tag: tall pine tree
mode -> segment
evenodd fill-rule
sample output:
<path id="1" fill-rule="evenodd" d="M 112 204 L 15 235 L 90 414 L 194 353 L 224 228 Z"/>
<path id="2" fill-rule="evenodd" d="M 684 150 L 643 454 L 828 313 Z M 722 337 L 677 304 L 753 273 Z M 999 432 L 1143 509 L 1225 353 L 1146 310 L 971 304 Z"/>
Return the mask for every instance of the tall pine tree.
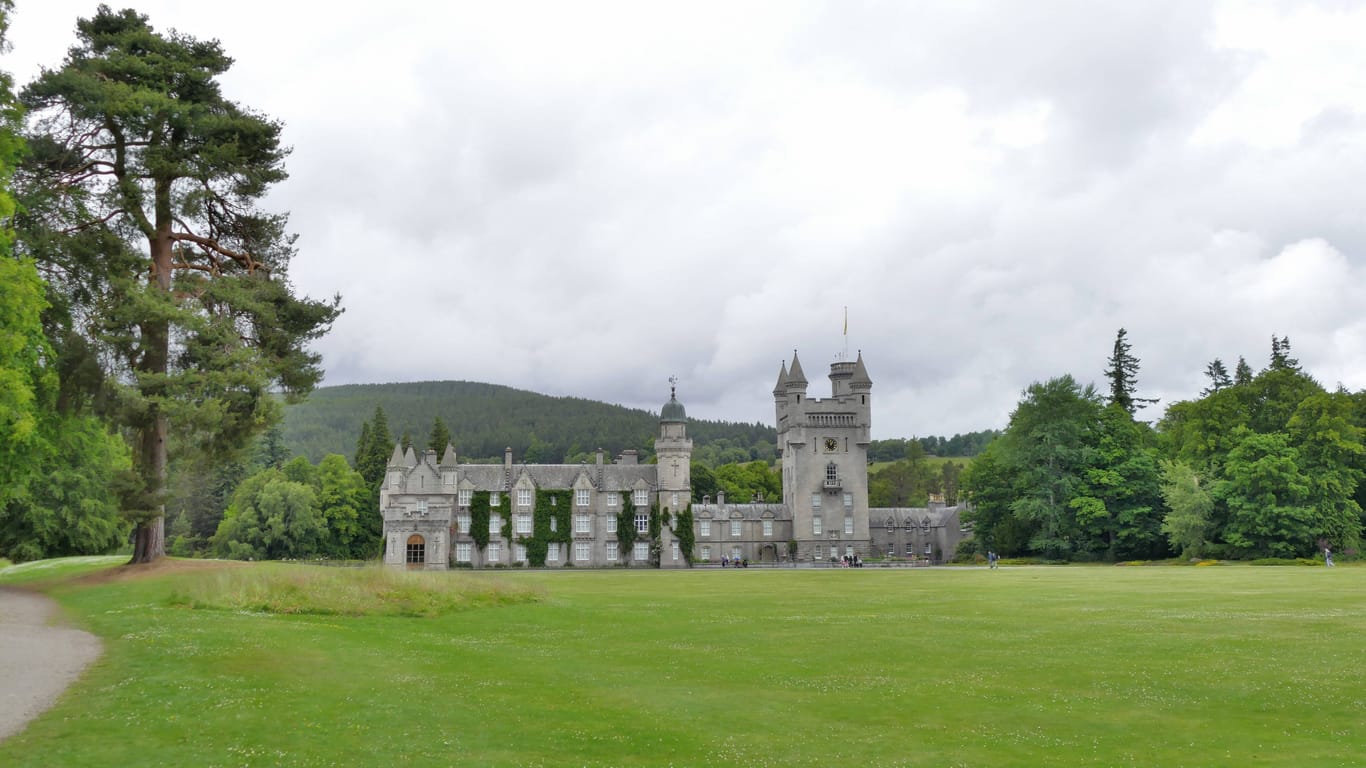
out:
<path id="1" fill-rule="evenodd" d="M 143 14 L 100 6 L 93 17 L 77 21 L 78 41 L 59 68 L 43 70 L 20 96 L 33 115 L 21 189 L 23 240 L 80 322 L 78 333 L 95 342 L 88 359 L 108 366 L 117 423 L 131 436 L 137 478 L 124 503 L 135 526 L 133 562 L 147 562 L 163 556 L 165 492 L 173 427 L 178 449 L 215 455 L 230 453 L 279 417 L 272 389 L 291 396 L 309 392 L 321 377 L 320 358 L 306 346 L 326 331 L 339 312 L 339 300 L 315 301 L 294 295 L 286 275 L 294 243 L 283 215 L 262 211 L 257 204 L 273 184 L 286 178 L 279 125 L 223 97 L 217 80 L 232 64 L 217 42 L 155 31 Z"/>
<path id="2" fill-rule="evenodd" d="M 1139 359 L 1131 354 L 1125 328 L 1119 328 L 1109 361 L 1109 368 L 1104 372 L 1110 381 L 1110 393 L 1109 402 L 1118 405 L 1132 416 L 1138 408 L 1157 402 L 1157 399 L 1141 398 L 1135 397 L 1139 364 Z"/>
<path id="3" fill-rule="evenodd" d="M 435 418 L 431 432 L 428 441 L 428 448 L 437 452 L 438 456 L 443 455 L 445 448 L 451 441 L 451 435 L 449 430 L 439 416 Z"/>

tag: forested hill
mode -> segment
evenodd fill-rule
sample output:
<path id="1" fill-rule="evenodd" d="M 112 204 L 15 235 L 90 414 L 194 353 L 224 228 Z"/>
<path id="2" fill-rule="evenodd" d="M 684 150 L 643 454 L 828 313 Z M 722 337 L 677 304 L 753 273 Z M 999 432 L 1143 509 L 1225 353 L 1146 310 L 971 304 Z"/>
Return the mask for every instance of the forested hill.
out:
<path id="1" fill-rule="evenodd" d="M 640 450 L 644 461 L 658 432 L 658 414 L 580 398 L 554 397 L 492 384 L 460 381 L 432 381 L 407 383 L 352 385 L 317 388 L 305 402 L 286 407 L 283 428 L 285 446 L 315 462 L 331 452 L 353 459 L 362 424 L 373 417 L 376 407 L 382 407 L 391 433 L 396 440 L 406 432 L 417 446 L 425 446 L 436 418 L 443 420 L 462 461 L 501 460 L 505 447 L 511 447 L 518 462 L 577 463 L 601 447 L 613 458 L 624 449 Z M 689 420 L 688 432 L 695 444 L 695 455 L 709 464 L 774 458 L 776 431 L 765 425 Z"/>

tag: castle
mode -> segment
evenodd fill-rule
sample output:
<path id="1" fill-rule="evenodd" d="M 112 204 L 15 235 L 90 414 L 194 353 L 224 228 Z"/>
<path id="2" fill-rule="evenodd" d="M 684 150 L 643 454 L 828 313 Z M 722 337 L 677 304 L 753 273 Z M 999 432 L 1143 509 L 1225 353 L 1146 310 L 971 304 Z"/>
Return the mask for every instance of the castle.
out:
<path id="1" fill-rule="evenodd" d="M 594 465 L 517 465 L 509 448 L 502 464 L 462 464 L 449 444 L 440 458 L 432 449 L 420 455 L 396 445 L 380 495 L 387 566 L 427 569 L 518 565 L 600 567 L 624 565 L 672 568 L 730 560 L 761 563 L 822 562 L 850 557 L 899 557 L 929 562 L 946 560 L 963 536 L 958 509 L 933 500 L 928 508 L 868 508 L 867 450 L 870 440 L 872 382 L 861 358 L 831 363 L 829 398 L 808 398 L 808 383 L 795 350 L 790 365 L 783 363 L 773 392 L 782 484 L 782 503 L 692 497 L 690 474 L 692 443 L 687 436 L 687 417 L 674 388 L 661 410 L 655 464 L 642 464 L 630 449 L 608 464 L 599 449 Z"/>

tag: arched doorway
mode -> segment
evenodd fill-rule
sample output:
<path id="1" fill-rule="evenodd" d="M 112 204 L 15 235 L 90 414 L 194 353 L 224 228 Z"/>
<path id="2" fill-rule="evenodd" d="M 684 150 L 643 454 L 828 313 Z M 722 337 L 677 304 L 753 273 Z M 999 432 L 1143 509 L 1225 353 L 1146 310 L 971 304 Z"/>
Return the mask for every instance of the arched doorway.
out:
<path id="1" fill-rule="evenodd" d="M 777 550 L 775 545 L 771 544 L 765 544 L 760 549 L 760 562 L 767 563 L 777 563 Z"/>
<path id="2" fill-rule="evenodd" d="M 418 569 L 425 565 L 425 540 L 420 534 L 413 534 L 407 539 L 406 556 L 406 564 L 409 569 Z"/>

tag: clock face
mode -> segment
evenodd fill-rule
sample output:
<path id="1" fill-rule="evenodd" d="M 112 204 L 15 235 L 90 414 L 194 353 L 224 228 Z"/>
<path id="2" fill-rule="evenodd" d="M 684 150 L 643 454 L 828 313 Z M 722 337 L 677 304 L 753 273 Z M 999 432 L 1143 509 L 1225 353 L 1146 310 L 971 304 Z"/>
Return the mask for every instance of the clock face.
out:
<path id="1" fill-rule="evenodd" d="M 824 442 L 825 450 L 828 452 L 834 452 L 838 447 L 838 441 L 832 437 L 827 437 Z"/>

